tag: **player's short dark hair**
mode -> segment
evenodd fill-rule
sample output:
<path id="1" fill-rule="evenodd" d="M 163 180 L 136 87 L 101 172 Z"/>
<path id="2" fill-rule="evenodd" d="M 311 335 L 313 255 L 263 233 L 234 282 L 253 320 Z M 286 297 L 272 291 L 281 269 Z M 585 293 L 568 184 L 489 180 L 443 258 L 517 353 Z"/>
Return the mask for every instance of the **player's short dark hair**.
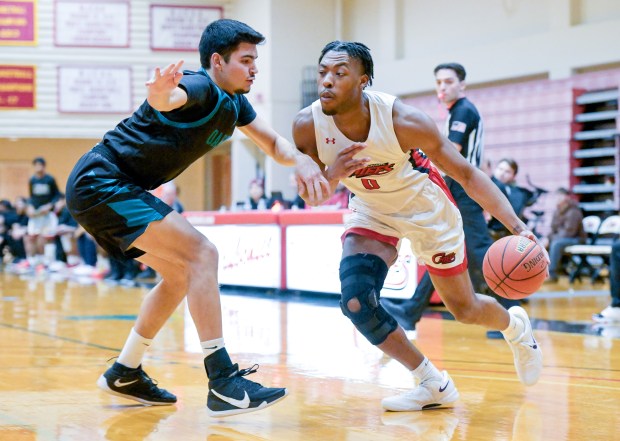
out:
<path id="1" fill-rule="evenodd" d="M 364 73 L 369 77 L 368 86 L 372 86 L 372 80 L 374 77 L 374 63 L 368 47 L 362 43 L 354 42 L 340 41 L 336 40 L 329 43 L 322 49 L 319 59 L 319 64 L 327 52 L 331 51 L 347 53 L 351 58 L 358 59 L 362 65 Z"/>
<path id="2" fill-rule="evenodd" d="M 44 167 L 46 164 L 46 162 L 44 158 L 42 157 L 37 157 L 33 159 L 32 164 L 32 165 L 39 164 L 43 165 Z"/>
<path id="3" fill-rule="evenodd" d="M 220 54 L 228 63 L 231 53 L 235 51 L 240 43 L 260 44 L 266 39 L 263 35 L 246 24 L 232 19 L 221 19 L 213 22 L 208 25 L 203 32 L 199 43 L 200 63 L 205 69 L 209 69 L 211 56 L 215 53 Z"/>
<path id="4" fill-rule="evenodd" d="M 453 70 L 456 74 L 459 81 L 464 81 L 466 77 L 466 70 L 461 64 L 452 62 L 450 63 L 443 63 L 436 66 L 434 70 L 434 74 L 437 74 L 438 70 L 447 69 Z"/>

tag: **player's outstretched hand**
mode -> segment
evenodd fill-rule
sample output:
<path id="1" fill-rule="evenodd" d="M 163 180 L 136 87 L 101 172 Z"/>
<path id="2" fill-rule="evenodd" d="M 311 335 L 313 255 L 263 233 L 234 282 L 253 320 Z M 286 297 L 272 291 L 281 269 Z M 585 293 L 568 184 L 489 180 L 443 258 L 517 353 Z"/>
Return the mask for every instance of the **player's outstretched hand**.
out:
<path id="1" fill-rule="evenodd" d="M 352 145 L 344 149 L 339 152 L 334 163 L 327 168 L 326 172 L 326 176 L 329 181 L 340 180 L 349 176 L 358 169 L 367 165 L 370 160 L 370 157 L 364 157 L 354 158 L 355 155 L 362 151 L 366 147 L 366 143 L 353 143 Z"/>
<path id="2" fill-rule="evenodd" d="M 330 193 L 330 186 L 316 162 L 307 155 L 303 154 L 296 157 L 296 164 L 295 175 L 299 194 L 306 194 L 310 204 L 318 204 L 329 197 Z"/>
<path id="3" fill-rule="evenodd" d="M 183 74 L 180 70 L 184 62 L 182 59 L 175 64 L 171 64 L 162 70 L 158 66 L 155 70 L 152 78 L 145 83 L 151 94 L 159 94 L 168 93 L 177 87 L 183 75 Z"/>

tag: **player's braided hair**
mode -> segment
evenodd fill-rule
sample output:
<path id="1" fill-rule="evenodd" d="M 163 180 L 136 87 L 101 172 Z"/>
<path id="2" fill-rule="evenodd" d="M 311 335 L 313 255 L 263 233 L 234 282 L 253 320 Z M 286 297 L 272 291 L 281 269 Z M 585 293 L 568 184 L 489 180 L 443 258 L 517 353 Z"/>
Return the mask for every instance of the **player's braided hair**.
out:
<path id="1" fill-rule="evenodd" d="M 323 48 L 319 58 L 319 64 L 327 52 L 331 51 L 348 53 L 349 57 L 357 59 L 361 62 L 365 73 L 369 78 L 367 86 L 371 86 L 374 75 L 374 63 L 368 47 L 362 43 L 356 42 L 340 41 L 336 40 L 329 43 Z"/>

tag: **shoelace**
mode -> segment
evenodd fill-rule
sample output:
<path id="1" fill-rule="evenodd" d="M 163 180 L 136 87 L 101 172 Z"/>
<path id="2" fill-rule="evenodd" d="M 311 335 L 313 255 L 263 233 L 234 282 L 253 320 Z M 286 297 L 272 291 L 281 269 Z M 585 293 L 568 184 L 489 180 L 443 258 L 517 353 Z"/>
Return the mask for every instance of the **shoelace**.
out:
<path id="1" fill-rule="evenodd" d="M 249 375 L 258 371 L 259 365 L 255 364 L 249 368 L 239 370 L 239 368 L 228 377 L 238 376 L 236 377 L 241 377 Z"/>

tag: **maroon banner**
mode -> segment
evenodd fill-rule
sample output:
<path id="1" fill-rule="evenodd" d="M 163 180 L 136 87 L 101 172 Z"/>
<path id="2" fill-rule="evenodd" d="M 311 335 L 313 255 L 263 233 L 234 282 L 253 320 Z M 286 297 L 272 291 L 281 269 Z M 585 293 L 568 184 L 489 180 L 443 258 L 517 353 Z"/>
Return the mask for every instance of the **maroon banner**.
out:
<path id="1" fill-rule="evenodd" d="M 35 66 L 22 66 L 0 65 L 0 110 L 13 109 L 35 109 L 35 94 L 36 88 L 35 71 Z"/>
<path id="2" fill-rule="evenodd" d="M 0 0 L 0 45 L 9 46 L 35 45 L 37 41 L 36 30 L 36 0 Z"/>

